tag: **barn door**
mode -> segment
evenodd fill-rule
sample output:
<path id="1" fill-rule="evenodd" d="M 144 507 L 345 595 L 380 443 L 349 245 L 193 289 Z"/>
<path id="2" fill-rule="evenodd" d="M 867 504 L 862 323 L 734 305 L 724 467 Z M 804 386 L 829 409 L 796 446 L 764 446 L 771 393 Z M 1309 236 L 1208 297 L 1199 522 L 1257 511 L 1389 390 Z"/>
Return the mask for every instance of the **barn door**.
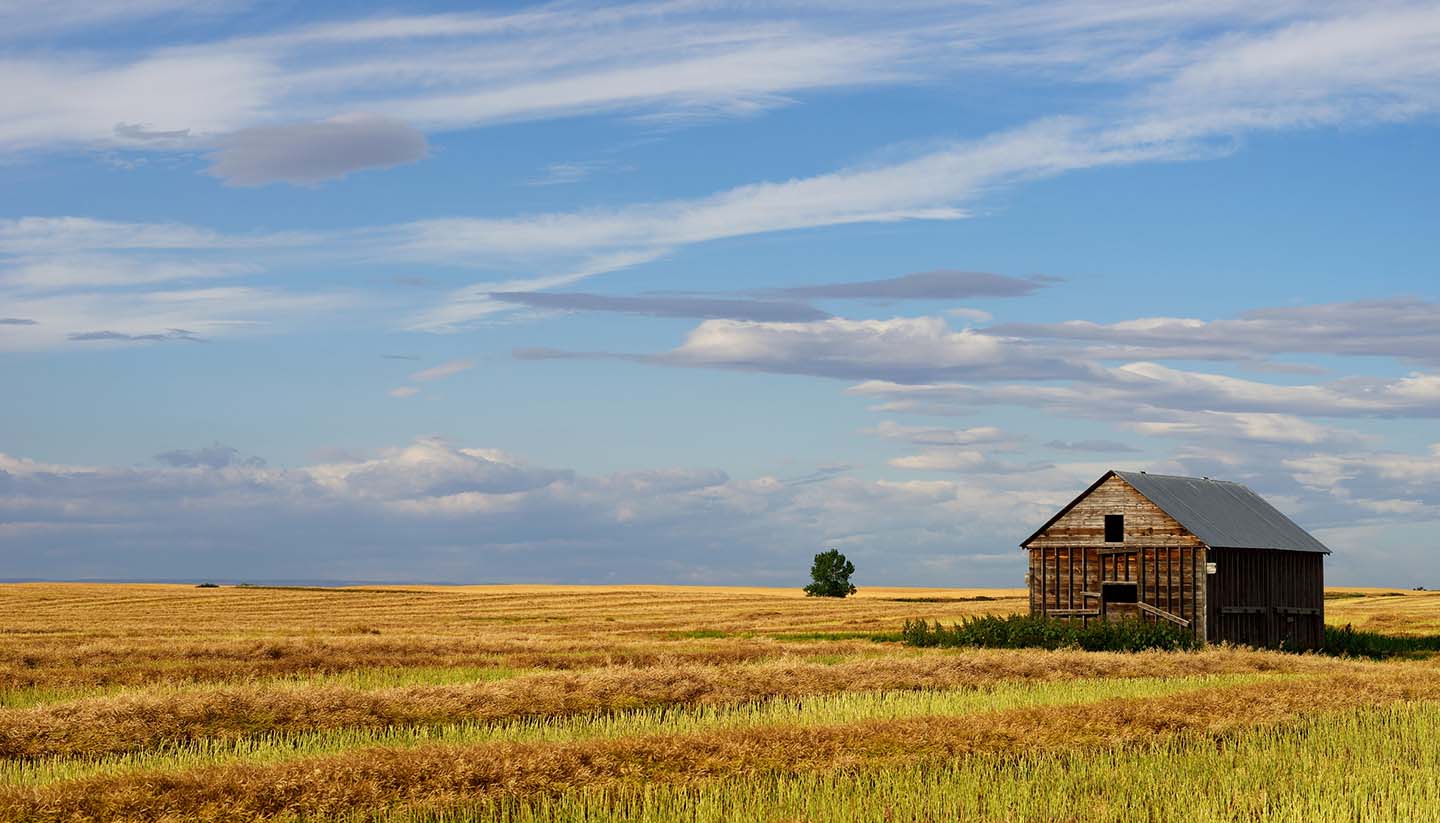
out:
<path id="1" fill-rule="evenodd" d="M 1105 619 L 1121 619 L 1138 617 L 1140 596 L 1138 575 L 1140 568 L 1138 549 L 1102 549 L 1099 554 L 1100 568 L 1100 612 Z"/>

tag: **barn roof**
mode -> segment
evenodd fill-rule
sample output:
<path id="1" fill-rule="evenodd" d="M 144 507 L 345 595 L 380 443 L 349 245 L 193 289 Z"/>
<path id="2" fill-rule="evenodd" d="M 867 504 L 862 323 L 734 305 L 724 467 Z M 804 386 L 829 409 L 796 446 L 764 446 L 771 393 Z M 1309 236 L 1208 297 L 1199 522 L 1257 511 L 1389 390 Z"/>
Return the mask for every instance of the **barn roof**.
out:
<path id="1" fill-rule="evenodd" d="M 1150 474 L 1144 472 L 1110 471 L 1073 501 L 1021 545 L 1026 545 L 1077 503 L 1112 475 L 1119 476 L 1203 542 L 1214 548 L 1251 548 L 1331 553 L 1327 547 L 1246 486 L 1232 482 L 1190 477 Z"/>

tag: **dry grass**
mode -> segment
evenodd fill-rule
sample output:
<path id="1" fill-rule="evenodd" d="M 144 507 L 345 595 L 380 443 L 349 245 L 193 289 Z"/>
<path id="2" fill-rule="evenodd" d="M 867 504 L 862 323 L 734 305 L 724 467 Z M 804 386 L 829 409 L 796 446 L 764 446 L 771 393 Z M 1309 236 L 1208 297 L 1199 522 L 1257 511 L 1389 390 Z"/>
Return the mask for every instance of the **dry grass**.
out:
<path id="1" fill-rule="evenodd" d="M 779 697 L 859 691 L 972 688 L 1006 681 L 1171 676 L 1267 672 L 1317 673 L 1341 670 L 1379 670 L 1377 664 L 1332 661 L 1311 656 L 1285 656 L 1238 649 L 1216 649 L 1189 655 L 1097 653 L 1071 651 L 977 650 L 966 655 L 898 652 L 892 657 L 827 664 L 784 661 L 744 666 L 607 667 L 579 673 L 549 673 L 515 677 L 497 682 L 364 690 L 325 686 L 232 687 L 119 695 L 0 713 L 0 757 L 113 754 L 207 738 L 232 739 L 255 733 L 293 733 L 332 728 L 381 728 L 400 725 L 435 725 L 458 720 L 495 721 L 528 716 L 554 716 L 619 711 L 650 706 L 742 703 Z"/>
<path id="2" fill-rule="evenodd" d="M 1323 715 L 1220 737 L 1184 734 L 1130 747 L 973 755 L 948 761 L 731 777 L 706 783 L 625 785 L 565 791 L 552 797 L 479 799 L 448 805 L 403 808 L 381 818 L 394 823 L 533 823 L 580 819 L 590 823 L 775 823 L 803 821 L 838 823 L 969 821 L 976 823 L 1209 823 L 1345 823 L 1432 820 L 1440 798 L 1440 703 L 1402 703 L 1382 708 Z"/>
<path id="3" fill-rule="evenodd" d="M 1340 626 L 1350 624 L 1357 629 L 1407 635 L 1440 634 L 1440 592 L 1365 588 L 1340 588 L 1327 590 L 1326 617 L 1328 623 Z"/>
<path id="4" fill-rule="evenodd" d="M 521 818 L 559 793 L 596 790 L 619 799 L 641 780 L 672 787 L 846 770 L 920 768 L 917 764 L 985 756 L 1124 749 L 1184 735 L 1222 735 L 1398 701 L 1440 699 L 1440 669 L 1431 663 L 1367 663 L 1228 648 L 1173 654 L 918 650 L 867 638 L 895 632 L 906 618 L 942 619 L 1024 610 L 1023 591 L 868 589 L 845 601 L 805 598 L 796 590 L 671 587 L 408 587 L 340 590 L 31 584 L 0 586 L 0 773 L 0 820 L 217 819 L 378 814 L 409 808 L 455 808 L 500 797 Z M 1440 630 L 1440 595 L 1366 591 L 1326 602 L 1329 621 L 1394 632 Z"/>
<path id="5" fill-rule="evenodd" d="M 329 590 L 241 588 L 200 589 L 175 585 L 23 584 L 0 586 L 0 695 L 27 689 L 70 690 L 159 683 L 236 681 L 266 677 L 331 674 L 358 669 L 401 666 L 485 666 L 574 669 L 605 665 L 664 665 L 753 661 L 799 650 L 773 638 L 799 634 L 892 632 L 918 609 L 941 619 L 1024 608 L 1015 591 L 872 590 L 844 603 L 804 597 L 796 590 L 641 587 L 446 587 Z M 992 601 L 897 602 L 891 597 L 993 597 Z M 824 654 L 811 644 L 804 651 Z"/>
<path id="6" fill-rule="evenodd" d="M 1337 675 L 1318 681 L 1267 683 L 1154 698 L 1111 700 L 1093 704 L 1012 711 L 954 720 L 932 717 L 815 727 L 783 726 L 695 735 L 664 735 L 560 744 L 510 744 L 367 749 L 271 765 L 242 764 L 139 775 L 85 779 L 0 795 L 0 819 L 43 821 L 174 819 L 240 821 L 289 815 L 332 816 L 404 803 L 454 801 L 457 797 L 546 795 L 581 787 L 656 781 L 680 783 L 726 776 L 833 769 L 862 763 L 877 765 L 946 760 L 983 752 L 1028 752 L 1115 747 L 1182 733 L 1220 734 L 1293 720 L 1304 715 L 1440 698 L 1440 674 L 1429 668 L 1391 671 L 1383 675 Z"/>

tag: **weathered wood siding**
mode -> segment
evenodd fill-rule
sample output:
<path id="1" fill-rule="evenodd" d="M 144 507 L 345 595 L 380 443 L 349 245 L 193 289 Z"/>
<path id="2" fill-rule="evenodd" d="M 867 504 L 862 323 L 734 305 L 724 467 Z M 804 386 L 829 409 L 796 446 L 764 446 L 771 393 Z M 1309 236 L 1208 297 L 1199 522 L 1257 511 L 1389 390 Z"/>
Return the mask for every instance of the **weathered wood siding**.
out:
<path id="1" fill-rule="evenodd" d="M 1103 581 L 1135 582 L 1139 602 L 1188 621 L 1190 630 L 1202 640 L 1206 639 L 1208 629 L 1205 578 L 1205 548 L 1203 543 L 1122 479 L 1111 476 L 1027 544 L 1030 557 L 1030 613 L 1086 621 L 1102 618 L 1099 594 Z M 1105 610 L 1105 617 L 1137 617 L 1151 622 L 1166 619 L 1137 607 L 1112 604 Z M 1105 515 L 1125 515 L 1123 542 L 1105 542 Z"/>
<path id="2" fill-rule="evenodd" d="M 1217 573 L 1211 577 L 1207 616 L 1208 633 L 1212 640 L 1247 645 L 1307 649 L 1318 648 L 1324 642 L 1323 555 L 1310 552 L 1246 549 L 1211 549 L 1210 560 L 1216 563 Z"/>
<path id="3" fill-rule="evenodd" d="M 1125 518 L 1125 542 L 1130 545 L 1199 547 L 1203 543 L 1171 517 L 1118 476 L 1112 476 L 1078 502 L 1054 523 L 1027 544 L 1027 548 L 1086 546 L 1114 546 L 1105 542 L 1104 517 L 1108 514 L 1123 514 Z"/>

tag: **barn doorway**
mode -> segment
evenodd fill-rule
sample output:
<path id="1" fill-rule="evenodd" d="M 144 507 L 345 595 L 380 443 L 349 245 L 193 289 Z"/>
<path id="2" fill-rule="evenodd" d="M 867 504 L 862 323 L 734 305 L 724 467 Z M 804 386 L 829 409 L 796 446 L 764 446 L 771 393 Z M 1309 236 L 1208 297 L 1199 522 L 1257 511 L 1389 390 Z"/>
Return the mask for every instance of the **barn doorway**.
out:
<path id="1" fill-rule="evenodd" d="M 1103 620 L 1114 620 L 1135 618 L 1139 616 L 1139 587 L 1136 575 L 1140 569 L 1138 549 L 1102 549 L 1100 555 L 1100 610 Z"/>

